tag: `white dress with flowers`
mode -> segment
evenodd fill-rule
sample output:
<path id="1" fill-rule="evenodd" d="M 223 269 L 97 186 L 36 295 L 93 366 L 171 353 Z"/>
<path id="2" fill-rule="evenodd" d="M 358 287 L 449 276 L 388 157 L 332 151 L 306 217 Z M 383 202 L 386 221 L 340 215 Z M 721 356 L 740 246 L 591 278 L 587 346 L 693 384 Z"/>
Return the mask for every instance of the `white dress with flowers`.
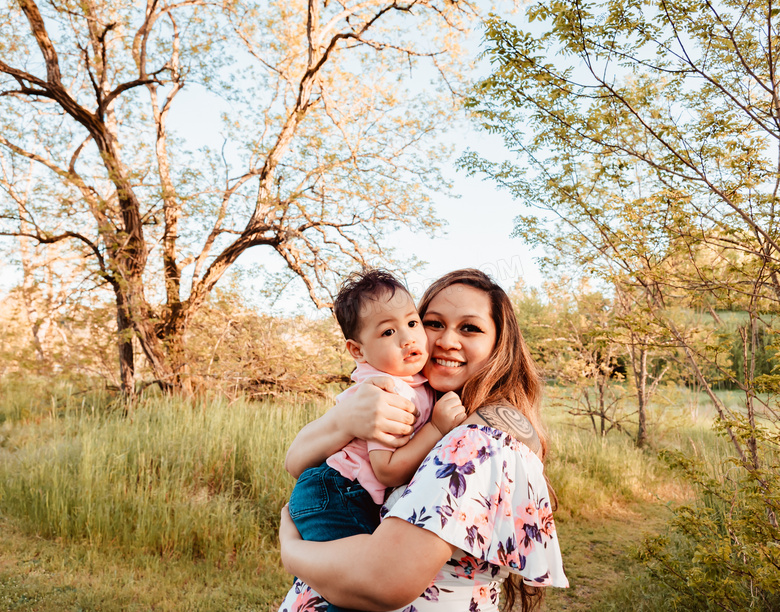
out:
<path id="1" fill-rule="evenodd" d="M 471 424 L 455 428 L 430 452 L 401 496 L 389 509 L 383 508 L 384 517 L 396 517 L 432 532 L 458 548 L 421 596 L 404 608 L 402 612 L 497 612 L 501 583 L 511 573 L 519 574 L 528 585 L 566 587 L 568 583 L 564 572 L 541 461 L 527 446 L 504 432 L 491 427 Z M 297 579 L 280 608 L 280 612 L 322 612 L 328 604 L 303 582 Z"/>

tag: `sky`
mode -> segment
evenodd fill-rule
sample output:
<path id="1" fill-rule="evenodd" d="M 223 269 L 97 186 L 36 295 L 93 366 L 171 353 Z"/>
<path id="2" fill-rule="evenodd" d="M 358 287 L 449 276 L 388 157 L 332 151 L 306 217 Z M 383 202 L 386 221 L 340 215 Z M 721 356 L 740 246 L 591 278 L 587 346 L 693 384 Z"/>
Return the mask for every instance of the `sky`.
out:
<path id="1" fill-rule="evenodd" d="M 526 285 L 540 286 L 541 276 L 532 252 L 522 239 L 511 237 L 515 218 L 521 211 L 521 204 L 513 200 L 508 192 L 496 189 L 491 181 L 469 176 L 463 171 L 456 170 L 453 166 L 445 172 L 453 182 L 453 192 L 459 198 L 439 197 L 434 199 L 436 210 L 448 223 L 441 235 L 434 238 L 407 233 L 402 235 L 403 243 L 427 264 L 419 270 L 409 272 L 405 278 L 413 294 L 418 297 L 429 283 L 448 271 L 464 267 L 475 267 L 489 274 L 505 289 L 511 289 L 521 277 Z M 505 154 L 500 139 L 470 131 L 464 141 L 465 145 L 492 159 L 499 159 Z"/>
<path id="2" fill-rule="evenodd" d="M 445 227 L 434 237 L 405 230 L 383 236 L 385 244 L 392 244 L 399 254 L 412 254 L 426 263 L 417 269 L 406 271 L 405 280 L 414 298 L 419 298 L 429 283 L 447 272 L 464 267 L 475 267 L 487 273 L 508 291 L 521 279 L 528 286 L 540 287 L 542 280 L 539 269 L 534 260 L 535 253 L 519 238 L 511 238 L 515 217 L 523 211 L 520 203 L 513 200 L 507 191 L 496 189 L 492 181 L 468 175 L 456 167 L 456 161 L 468 148 L 493 161 L 501 161 L 507 154 L 500 137 L 477 129 L 464 119 L 444 137 L 450 142 L 456 133 L 457 143 L 450 162 L 442 169 L 444 176 L 453 183 L 451 194 L 433 195 L 433 204 L 438 216 L 446 221 Z M 219 122 L 209 122 L 208 117 L 217 118 L 223 109 L 218 99 L 205 96 L 196 104 L 182 103 L 182 108 L 197 109 L 197 117 L 186 112 L 171 113 L 169 121 L 193 146 L 221 141 Z M 264 311 L 277 314 L 294 312 L 311 313 L 316 312 L 301 283 L 291 284 L 284 294 L 271 301 L 258 295 L 263 282 L 242 276 L 241 284 Z M 284 263 L 270 248 L 251 249 L 240 257 L 236 264 L 246 268 L 262 267 L 271 271 L 283 269 Z M 477 65 L 473 79 L 488 72 L 488 61 Z M 469 44 L 476 55 L 479 48 L 479 34 L 475 33 L 474 38 Z M 191 125 L 198 125 L 198 130 L 193 132 Z M 422 81 L 428 80 L 423 69 Z"/>
<path id="3" fill-rule="evenodd" d="M 534 260 L 534 254 L 521 239 L 510 237 L 514 225 L 513 218 L 521 212 L 521 205 L 512 199 L 508 192 L 496 189 L 489 180 L 467 176 L 465 172 L 456 168 L 455 161 L 468 147 L 495 161 L 506 155 L 500 138 L 463 126 L 463 133 L 459 140 L 463 145 L 454 152 L 451 162 L 444 169 L 444 174 L 453 184 L 452 195 L 460 197 L 434 196 L 434 206 L 439 216 L 448 222 L 433 238 L 406 230 L 385 236 L 387 244 L 394 244 L 400 253 L 412 254 L 426 263 L 418 269 L 406 271 L 405 280 L 413 296 L 418 299 L 430 282 L 447 272 L 464 267 L 475 267 L 491 275 L 497 283 L 509 291 L 521 278 L 527 286 L 541 286 L 542 277 Z M 313 306 L 300 288 L 291 290 L 271 304 L 259 298 L 261 309 L 271 311 L 293 311 L 314 312 Z M 249 251 L 238 260 L 242 266 L 265 265 L 278 269 L 282 264 L 278 256 L 269 249 L 256 248 Z M 0 284 L 0 294 L 20 280 L 16 270 L 5 268 Z M 215 122 L 211 136 L 207 127 L 200 123 L 200 138 L 219 138 L 219 127 Z M 201 117 L 208 114 L 201 106 Z"/>
<path id="4" fill-rule="evenodd" d="M 399 253 L 412 254 L 426 263 L 418 269 L 406 271 L 405 281 L 414 298 L 418 300 L 431 282 L 447 272 L 464 267 L 475 267 L 488 274 L 506 290 L 511 290 L 521 278 L 526 286 L 541 286 L 542 276 L 533 258 L 540 254 L 531 250 L 522 239 L 511 237 L 515 216 L 521 213 L 521 204 L 513 199 L 507 191 L 496 189 L 491 181 L 467 175 L 465 171 L 456 169 L 455 160 L 468 147 L 491 159 L 500 159 L 506 154 L 499 138 L 467 129 L 461 150 L 455 152 L 450 165 L 443 170 L 453 184 L 452 194 L 459 197 L 434 196 L 434 206 L 439 217 L 446 220 L 446 226 L 433 237 L 404 230 L 385 236 L 385 243 L 395 246 Z M 280 310 L 298 309 L 306 311 L 309 307 L 301 291 L 294 290 L 276 300 L 275 307 Z M 240 262 L 245 265 L 248 260 L 274 267 L 282 264 L 271 250 L 257 249 L 242 256 Z"/>
<path id="5" fill-rule="evenodd" d="M 419 298 L 429 283 L 448 271 L 464 267 L 476 267 L 491 275 L 503 288 L 510 290 L 521 277 L 526 285 L 540 286 L 542 278 L 531 251 L 520 238 L 510 237 L 514 225 L 513 218 L 521 212 L 521 206 L 505 191 L 497 190 L 489 180 L 467 176 L 465 172 L 456 168 L 456 159 L 468 148 L 491 160 L 499 160 L 506 156 L 500 137 L 475 130 L 464 120 L 455 130 L 458 144 L 448 165 L 443 168 L 443 173 L 453 184 L 451 194 L 434 195 L 433 202 L 437 215 L 447 223 L 433 238 L 406 230 L 385 236 L 385 244 L 393 244 L 399 254 L 412 254 L 425 263 L 417 269 L 406 271 L 405 279 L 413 296 Z M 195 148 L 202 144 L 221 142 L 219 116 L 222 109 L 219 100 L 196 94 L 198 104 L 184 104 L 168 117 L 171 123 L 180 123 L 177 131 Z M 272 312 L 315 311 L 301 284 L 273 302 L 257 298 L 261 309 Z M 251 249 L 239 259 L 238 264 L 247 267 L 262 265 L 277 270 L 284 264 L 271 249 Z M 18 281 L 17 271 L 6 269 L 0 282 L 0 294 Z M 247 293 L 258 294 L 262 281 L 257 280 L 249 287 Z M 478 47 L 478 36 L 473 42 L 474 52 Z"/>
<path id="6" fill-rule="evenodd" d="M 534 258 L 541 254 L 531 249 L 522 239 L 511 237 L 515 217 L 522 212 L 522 205 L 513 199 L 507 191 L 496 189 L 491 181 L 467 175 L 465 171 L 457 169 L 455 161 L 468 148 L 475 150 L 488 159 L 499 160 L 506 156 L 501 140 L 495 136 L 464 128 L 463 147 L 455 152 L 449 165 L 444 168 L 444 174 L 453 183 L 452 196 L 434 195 L 433 202 L 437 215 L 446 221 L 445 226 L 433 237 L 405 229 L 385 236 L 384 244 L 393 244 L 399 254 L 412 254 L 425 263 L 417 269 L 405 271 L 404 279 L 413 297 L 418 300 L 431 282 L 449 271 L 467 267 L 477 268 L 490 275 L 500 286 L 509 292 L 521 279 L 526 286 L 541 287 L 542 277 Z M 315 310 L 305 293 L 302 286 L 290 289 L 272 303 L 258 298 L 262 310 L 277 313 L 294 311 L 305 314 L 313 314 Z M 244 266 L 262 265 L 274 270 L 284 266 L 279 257 L 269 249 L 251 249 L 236 262 Z M 259 290 L 260 280 L 254 288 Z"/>
<path id="7" fill-rule="evenodd" d="M 425 264 L 417 269 L 406 271 L 405 280 L 413 296 L 418 299 L 430 283 L 445 273 L 459 268 L 474 267 L 487 273 L 506 290 L 512 289 L 521 278 L 525 286 L 540 287 L 543 279 L 535 258 L 542 254 L 538 251 L 534 251 L 520 238 L 511 237 L 515 217 L 524 212 L 522 203 L 514 200 L 507 191 L 497 189 L 492 181 L 469 175 L 456 167 L 456 161 L 468 148 L 493 161 L 501 161 L 508 156 L 501 137 L 477 129 L 464 119 L 456 128 L 457 145 L 448 164 L 442 168 L 443 175 L 454 184 L 450 195 L 433 195 L 433 204 L 439 218 L 446 220 L 446 225 L 434 238 L 406 230 L 385 237 L 385 244 L 392 244 L 401 253 L 412 253 Z M 297 290 L 288 291 L 271 305 L 265 301 L 263 309 L 285 311 L 314 309 L 305 294 L 301 283 Z M 250 260 L 275 269 L 284 265 L 277 255 L 265 249 L 256 249 L 248 252 L 238 260 L 243 266 Z M 489 61 L 477 62 L 473 79 L 487 75 L 490 68 Z M 475 54 L 479 52 L 480 34 L 476 31 L 473 38 L 468 44 Z M 524 15 L 516 13 L 512 19 L 533 30 L 525 21 Z M 446 136 L 451 143 L 453 131 Z"/>

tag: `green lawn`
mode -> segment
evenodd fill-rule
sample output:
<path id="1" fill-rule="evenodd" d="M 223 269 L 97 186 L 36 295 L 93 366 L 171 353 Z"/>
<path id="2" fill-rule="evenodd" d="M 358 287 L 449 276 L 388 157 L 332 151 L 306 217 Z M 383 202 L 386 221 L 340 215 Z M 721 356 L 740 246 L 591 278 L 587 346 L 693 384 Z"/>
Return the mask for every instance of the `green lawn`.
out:
<path id="1" fill-rule="evenodd" d="M 157 556 L 123 554 L 109 546 L 97 548 L 81 543 L 66 543 L 25 534 L 6 519 L 0 519 L 0 605 L 0 610 L 27 611 L 177 611 L 182 610 L 223 611 L 246 610 L 263 611 L 276 609 L 269 593 L 279 593 L 279 581 L 284 579 L 283 572 L 277 571 L 278 557 L 241 562 L 227 554 L 222 562 L 166 559 Z"/>

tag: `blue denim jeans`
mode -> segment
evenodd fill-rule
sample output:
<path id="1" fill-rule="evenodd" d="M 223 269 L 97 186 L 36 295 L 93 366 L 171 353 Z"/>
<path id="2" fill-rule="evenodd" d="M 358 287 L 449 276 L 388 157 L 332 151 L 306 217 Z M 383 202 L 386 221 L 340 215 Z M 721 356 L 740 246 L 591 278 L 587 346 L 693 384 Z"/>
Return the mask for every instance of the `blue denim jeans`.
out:
<path id="1" fill-rule="evenodd" d="M 324 463 L 319 466 L 305 470 L 298 479 L 291 495 L 288 508 L 292 519 L 304 539 L 310 541 L 328 541 L 365 533 L 372 533 L 379 524 L 379 505 L 374 502 L 370 495 L 359 482 L 350 480 L 342 476 L 338 471 Z M 345 609 L 329 604 L 327 612 L 347 612 Z"/>

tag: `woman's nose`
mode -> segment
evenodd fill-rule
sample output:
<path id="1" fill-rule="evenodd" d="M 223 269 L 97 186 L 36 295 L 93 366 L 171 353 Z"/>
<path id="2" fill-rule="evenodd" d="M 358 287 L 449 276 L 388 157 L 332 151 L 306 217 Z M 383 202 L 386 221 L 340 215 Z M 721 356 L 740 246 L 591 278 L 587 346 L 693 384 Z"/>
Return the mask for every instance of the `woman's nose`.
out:
<path id="1" fill-rule="evenodd" d="M 443 349 L 459 348 L 459 341 L 457 335 L 454 330 L 445 329 L 441 334 L 436 340 L 436 345 Z"/>

